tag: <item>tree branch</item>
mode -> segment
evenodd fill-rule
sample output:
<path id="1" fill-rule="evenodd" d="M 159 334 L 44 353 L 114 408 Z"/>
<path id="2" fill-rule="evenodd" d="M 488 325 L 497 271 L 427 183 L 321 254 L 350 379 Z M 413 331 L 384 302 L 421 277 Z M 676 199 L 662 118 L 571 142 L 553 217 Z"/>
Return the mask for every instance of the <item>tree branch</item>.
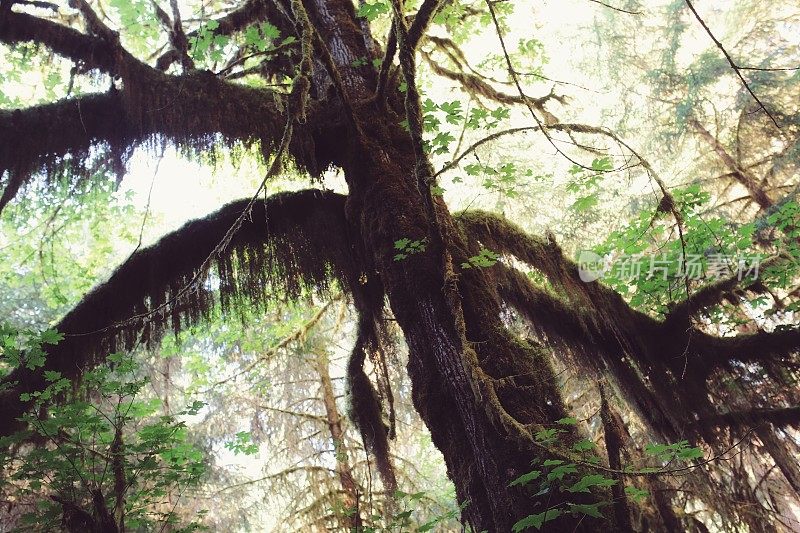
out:
<path id="1" fill-rule="evenodd" d="M 407 45 L 412 51 L 415 50 L 428 27 L 432 19 L 438 11 L 447 0 L 425 0 L 417 12 L 408 30 L 407 39 Z"/>
<path id="2" fill-rule="evenodd" d="M 0 42 L 11 45 L 27 42 L 40 43 L 62 56 L 82 64 L 89 70 L 96 69 L 106 72 L 116 72 L 116 60 L 113 51 L 104 40 L 97 37 L 87 35 L 73 29 L 54 22 L 27 14 L 10 11 L 0 10 Z"/>
<path id="3" fill-rule="evenodd" d="M 536 131 L 540 129 L 538 126 L 530 126 L 526 127 L 521 127 L 498 131 L 483 138 L 475 142 L 434 174 L 434 179 L 443 173 L 456 167 L 464 157 L 472 153 L 478 148 L 483 145 L 504 136 L 530 131 Z"/>
<path id="4" fill-rule="evenodd" d="M 632 11 L 617 7 L 611 5 L 606 3 L 599 0 L 589 0 L 589 1 L 600 5 L 607 8 L 623 13 L 635 15 L 639 15 L 644 14 L 640 11 Z"/>
<path id="5" fill-rule="evenodd" d="M 393 20 L 388 36 L 385 54 L 382 60 L 381 67 L 379 73 L 375 95 L 375 99 L 379 102 L 383 100 L 387 86 L 389 77 L 389 73 L 397 48 L 397 38 L 395 26 L 396 22 L 397 21 Z"/>
<path id="6" fill-rule="evenodd" d="M 263 153 L 270 153 L 279 141 L 284 120 L 273 92 L 225 82 L 206 72 L 195 72 L 178 77 L 162 74 L 144 65 L 134 66 L 139 74 L 130 73 L 133 83 L 121 91 L 112 90 L 104 94 L 94 94 L 15 111 L 0 111 L 0 176 L 7 172 L 6 188 L 0 203 L 0 210 L 10 201 L 31 173 L 43 168 L 47 170 L 66 161 L 77 166 L 86 158 L 91 145 L 106 144 L 122 154 L 128 148 L 158 136 L 192 150 L 213 150 L 221 138 L 227 141 L 261 141 Z M 301 136 L 290 150 L 300 168 L 315 169 L 314 156 L 304 144 Z"/>
<path id="7" fill-rule="evenodd" d="M 781 329 L 770 332 L 764 331 L 748 335 L 740 335 L 733 337 L 719 337 L 704 335 L 696 340 L 697 348 L 704 356 L 703 367 L 710 370 L 725 365 L 733 360 L 745 363 L 750 362 L 762 362 L 772 358 L 784 359 L 794 354 L 800 353 L 800 328 L 795 327 L 790 329 Z"/>
<path id="8" fill-rule="evenodd" d="M 774 203 L 759 184 L 757 179 L 748 170 L 741 167 L 728 152 L 722 144 L 694 117 L 690 117 L 688 123 L 697 131 L 701 138 L 707 142 L 729 170 L 732 177 L 737 181 L 746 189 L 753 200 L 763 209 L 769 209 L 774 206 Z"/>
<path id="9" fill-rule="evenodd" d="M 544 103 L 553 98 L 559 99 L 553 92 L 540 98 L 532 98 L 520 93 L 520 95 L 510 95 L 497 90 L 488 83 L 481 77 L 474 74 L 463 72 L 457 72 L 443 67 L 434 61 L 431 56 L 423 51 L 422 55 L 431 67 L 435 74 L 459 82 L 467 93 L 483 97 L 496 102 L 510 105 L 519 104 L 531 106 L 543 114 L 547 123 L 551 124 L 557 122 L 557 118 L 544 108 Z"/>
<path id="10" fill-rule="evenodd" d="M 208 316 L 214 305 L 214 297 L 203 285 L 207 260 L 227 238 L 227 244 L 214 259 L 219 280 L 219 300 L 224 312 L 264 303 L 275 291 L 294 299 L 311 290 L 325 293 L 335 280 L 345 291 L 358 284 L 360 272 L 354 263 L 352 247 L 347 238 L 347 225 L 344 215 L 345 196 L 314 190 L 274 195 L 264 202 L 256 202 L 236 233 L 228 239 L 227 234 L 249 205 L 249 200 L 234 202 L 209 216 L 189 223 L 152 246 L 136 252 L 104 283 L 93 290 L 54 327 L 66 336 L 60 343 L 49 348 L 44 368 L 33 370 L 18 368 L 1 381 L 0 414 L 8 422 L 0 430 L 3 435 L 16 429 L 11 422 L 23 414 L 29 404 L 19 401 L 20 393 L 38 390 L 45 385 L 43 370 L 54 370 L 69 378 L 76 378 L 88 367 L 102 362 L 108 353 L 121 349 L 130 349 L 142 340 L 149 343 L 157 341 L 168 326 L 177 331 Z"/>
<path id="11" fill-rule="evenodd" d="M 157 17 L 167 33 L 172 48 L 167 54 L 172 58 L 177 58 L 181 64 L 184 71 L 194 68 L 194 63 L 188 53 L 188 39 L 183 29 L 181 21 L 179 8 L 175 0 L 170 0 L 174 20 L 171 20 L 169 16 L 161 7 L 156 0 L 150 0 Z M 158 64 L 163 65 L 163 62 Z M 160 62 L 164 60 L 159 59 Z"/>
<path id="12" fill-rule="evenodd" d="M 70 7 L 77 9 L 81 12 L 88 28 L 90 32 L 97 35 L 108 43 L 108 45 L 114 48 L 119 48 L 120 44 L 119 39 L 119 33 L 109 28 L 98 16 L 91 7 L 86 0 L 69 0 Z"/>
<path id="13" fill-rule="evenodd" d="M 757 103 L 770 119 L 777 129 L 781 129 L 775 118 L 767 109 L 759 98 L 754 92 L 746 80 L 741 73 L 741 69 L 733 60 L 722 44 L 713 34 L 705 22 L 698 13 L 690 0 L 685 0 L 687 5 L 708 35 L 723 54 L 747 91 Z"/>
<path id="14" fill-rule="evenodd" d="M 757 280 L 753 280 L 748 284 L 746 279 L 742 279 L 742 275 L 734 275 L 699 288 L 685 299 L 677 303 L 672 309 L 664 321 L 669 324 L 688 324 L 692 316 L 709 307 L 717 304 L 724 300 L 726 296 L 739 287 L 744 284 L 742 289 L 746 290 L 750 286 L 758 284 Z M 779 262 L 782 256 L 774 256 L 759 264 L 759 268 L 766 268 Z"/>
<path id="15" fill-rule="evenodd" d="M 688 354 L 693 353 L 691 367 L 698 377 L 708 376 L 714 369 L 728 365 L 730 361 L 763 361 L 769 358 L 784 358 L 800 350 L 800 328 L 780 330 L 733 337 L 719 337 L 707 334 L 678 319 L 676 314 L 667 321 L 659 321 L 633 308 L 616 292 L 598 282 L 584 282 L 580 279 L 578 265 L 564 256 L 555 241 L 533 237 L 502 217 L 490 213 L 471 211 L 458 214 L 458 220 L 467 233 L 495 252 L 511 255 L 540 271 L 550 282 L 556 290 L 560 290 L 571 306 L 581 306 L 593 309 L 598 320 L 604 321 L 603 327 L 613 335 L 614 342 L 608 346 L 618 346 L 644 365 L 650 365 L 659 372 L 667 368 L 681 376 L 681 368 L 688 363 Z M 687 304 L 701 306 L 719 296 L 718 287 L 701 291 L 694 301 Z M 659 359 L 646 359 L 655 356 Z"/>

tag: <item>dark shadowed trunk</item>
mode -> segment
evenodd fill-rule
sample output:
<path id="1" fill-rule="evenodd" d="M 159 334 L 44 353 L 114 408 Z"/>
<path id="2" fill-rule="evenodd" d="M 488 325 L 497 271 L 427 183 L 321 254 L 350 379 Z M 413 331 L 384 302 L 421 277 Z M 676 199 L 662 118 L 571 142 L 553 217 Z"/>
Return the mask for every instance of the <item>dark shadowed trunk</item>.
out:
<path id="1" fill-rule="evenodd" d="M 414 404 L 430 430 L 435 445 L 442 451 L 460 502 L 466 502 L 465 517 L 476 531 L 508 531 L 517 520 L 558 503 L 558 495 L 531 497 L 523 488 L 507 486 L 512 480 L 530 470 L 535 454 L 529 429 L 567 416 L 546 357 L 534 346 L 511 336 L 500 319 L 500 306 L 481 269 L 463 270 L 458 276 L 452 268 L 479 252 L 469 249 L 456 230 L 453 219 L 442 202 L 435 202 L 436 221 L 432 221 L 424 206 L 431 191 L 421 190 L 415 178 L 416 156 L 408 134 L 401 125 L 405 117 L 395 88 L 386 105 L 370 100 L 375 83 L 370 70 L 353 67 L 355 58 L 376 56 L 368 49 L 351 4 L 342 0 L 306 2 L 310 17 L 328 48 L 342 80 L 314 76 L 316 94 L 329 92 L 318 81 L 343 85 L 344 102 L 337 98 L 348 135 L 335 149 L 334 162 L 343 169 L 349 189 L 347 211 L 349 223 L 362 242 L 367 263 L 375 265 L 366 277 L 377 276 L 387 295 L 392 311 L 403 331 L 410 350 L 408 368 L 412 382 Z M 394 243 L 402 238 L 427 242 L 427 250 L 396 261 Z M 552 527 L 596 529 L 589 516 L 580 522 L 567 514 Z M 436 250 L 437 231 L 445 237 L 446 249 Z"/>

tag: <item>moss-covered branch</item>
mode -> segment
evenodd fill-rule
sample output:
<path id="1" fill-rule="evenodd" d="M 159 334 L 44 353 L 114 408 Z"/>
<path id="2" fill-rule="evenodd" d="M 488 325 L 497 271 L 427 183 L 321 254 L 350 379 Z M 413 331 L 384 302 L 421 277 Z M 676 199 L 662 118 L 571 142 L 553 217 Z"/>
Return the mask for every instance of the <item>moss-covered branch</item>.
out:
<path id="1" fill-rule="evenodd" d="M 686 322 L 688 309 L 704 308 L 717 302 L 720 296 L 731 289 L 738 279 L 728 279 L 699 291 L 686 302 L 678 303 L 667 321 L 658 321 L 630 307 L 618 293 L 597 282 L 586 283 L 580 279 L 578 265 L 564 256 L 555 241 L 532 237 L 509 221 L 494 214 L 478 211 L 460 213 L 459 220 L 466 232 L 492 250 L 513 256 L 543 273 L 556 290 L 561 291 L 573 304 L 586 305 L 608 321 L 618 333 L 627 338 L 642 337 L 643 331 L 661 341 L 665 340 L 680 353 L 696 352 L 701 360 L 693 364 L 707 376 L 716 367 L 727 365 L 731 361 L 763 361 L 770 357 L 782 357 L 800 352 L 800 329 L 794 328 L 733 337 L 717 337 L 704 333 Z"/>
<path id="2" fill-rule="evenodd" d="M 103 39 L 85 34 L 57 23 L 27 14 L 0 9 L 0 42 L 10 45 L 29 42 L 41 44 L 49 48 L 54 52 L 64 57 L 80 63 L 88 70 L 97 69 L 107 72 L 113 72 L 116 67 L 116 60 L 113 51 Z"/>
<path id="3" fill-rule="evenodd" d="M 335 280 L 347 292 L 357 284 L 360 273 L 353 261 L 353 250 L 347 236 L 343 196 L 314 190 L 285 193 L 254 204 L 249 216 L 221 251 L 219 245 L 247 207 L 249 200 L 234 202 L 205 218 L 191 222 L 152 246 L 136 252 L 104 283 L 95 288 L 54 327 L 66 336 L 60 343 L 48 350 L 45 366 L 36 370 L 17 369 L 1 382 L 0 415 L 6 421 L 14 421 L 28 406 L 19 400 L 21 393 L 33 391 L 43 386 L 43 370 L 53 370 L 73 379 L 86 368 L 103 360 L 111 352 L 158 340 L 167 328 L 178 329 L 197 322 L 211 313 L 215 305 L 214 297 L 204 284 L 207 272 L 201 270 L 210 257 L 215 266 L 219 285 L 219 301 L 224 312 L 235 311 L 245 305 L 258 307 L 274 294 L 296 299 L 310 291 L 325 291 Z M 10 423 L 2 428 L 4 432 L 13 431 Z"/>
<path id="4" fill-rule="evenodd" d="M 424 35 L 432 19 L 445 2 L 444 0 L 425 0 L 415 15 L 413 21 L 408 30 L 407 44 L 411 50 L 415 50 L 418 44 Z"/>
<path id="5" fill-rule="evenodd" d="M 565 359 L 584 371 L 589 370 L 597 376 L 611 376 L 630 405 L 636 409 L 652 430 L 668 440 L 696 432 L 709 442 L 714 442 L 718 435 L 708 426 L 698 426 L 695 421 L 719 416 L 708 399 L 709 391 L 717 387 L 721 375 L 735 377 L 742 362 L 764 365 L 776 364 L 781 368 L 796 368 L 800 342 L 800 329 L 796 328 L 732 337 L 718 337 L 705 332 L 685 320 L 658 321 L 630 307 L 619 294 L 597 282 L 586 283 L 580 279 L 577 265 L 565 257 L 555 242 L 530 236 L 500 216 L 482 212 L 461 213 L 458 219 L 465 234 L 491 250 L 514 257 L 539 271 L 550 283 L 550 289 L 539 289 L 521 273 L 503 265 L 493 267 L 498 295 L 528 321 L 539 336 L 549 342 Z"/>
<path id="6" fill-rule="evenodd" d="M 0 177 L 4 177 L 5 190 L 0 201 L 0 210 L 11 200 L 32 172 L 49 170 L 64 162 L 79 167 L 93 145 L 106 145 L 122 156 L 136 145 L 160 140 L 172 143 L 188 151 L 214 150 L 220 143 L 260 142 L 263 153 L 271 153 L 280 139 L 285 120 L 280 104 L 281 96 L 264 89 L 255 89 L 221 81 L 208 72 L 196 72 L 178 77 L 165 75 L 142 65 L 138 75 L 131 74 L 138 82 L 118 91 L 114 89 L 104 94 L 94 94 L 19 110 L 0 111 Z M 298 167 L 316 174 L 319 170 L 308 134 L 298 125 L 289 151 Z M 309 114 L 315 113 L 312 105 Z"/>

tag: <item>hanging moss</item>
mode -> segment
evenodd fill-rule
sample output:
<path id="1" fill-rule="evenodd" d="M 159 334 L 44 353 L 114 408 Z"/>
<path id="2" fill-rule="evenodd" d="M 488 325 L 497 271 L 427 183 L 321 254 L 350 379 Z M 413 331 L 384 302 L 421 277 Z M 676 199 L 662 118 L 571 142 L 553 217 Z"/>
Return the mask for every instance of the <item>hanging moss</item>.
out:
<path id="1" fill-rule="evenodd" d="M 356 285 L 361 273 L 353 260 L 353 248 L 347 237 L 343 196 L 314 190 L 278 194 L 263 202 L 256 202 L 240 228 L 227 243 L 224 236 L 246 209 L 248 201 L 234 202 L 205 218 L 191 222 L 150 247 L 137 251 L 105 282 L 86 295 L 55 327 L 66 339 L 49 349 L 45 368 L 35 371 L 19 369 L 3 380 L 4 384 L 20 381 L 17 386 L 2 393 L 0 405 L 6 420 L 15 420 L 25 407 L 18 401 L 20 392 L 33 391 L 42 384 L 42 370 L 56 370 L 68 377 L 76 377 L 88 366 L 96 364 L 113 351 L 131 348 L 140 342 L 155 344 L 169 328 L 177 330 L 192 325 L 209 316 L 216 303 L 215 291 L 224 314 L 246 305 L 258 307 L 274 296 L 296 299 L 311 292 L 324 293 L 335 283 L 348 293 Z M 208 284 L 217 281 L 219 288 L 213 292 Z"/>
<path id="2" fill-rule="evenodd" d="M 349 401 L 349 416 L 359 431 L 367 451 L 373 454 L 386 492 L 393 495 L 397 489 L 397 483 L 389 452 L 389 440 L 391 427 L 384 422 L 380 398 L 363 368 L 366 356 L 370 352 L 377 352 L 379 348 L 373 318 L 360 313 L 358 324 L 357 339 L 347 364 L 347 390 Z"/>
<path id="3" fill-rule="evenodd" d="M 98 145 L 107 147 L 122 164 L 138 145 L 155 151 L 170 143 L 191 157 L 213 153 L 240 143 L 246 146 L 257 142 L 266 157 L 275 150 L 285 124 L 283 94 L 224 82 L 209 72 L 199 71 L 177 77 L 160 73 L 143 65 L 131 64 L 122 74 L 124 81 L 120 90 L 113 88 L 105 94 L 93 94 L 13 111 L 0 110 L 0 182 L 5 187 L 0 202 L 0 210 L 13 198 L 32 173 L 42 172 L 48 175 L 65 165 L 77 170 L 84 169 Z M 335 126 L 336 114 L 313 103 L 307 110 L 312 126 L 296 125 L 289 149 L 290 160 L 301 171 L 317 178 L 328 167 L 336 153 L 335 148 L 325 149 L 314 139 L 329 138 L 328 129 Z"/>

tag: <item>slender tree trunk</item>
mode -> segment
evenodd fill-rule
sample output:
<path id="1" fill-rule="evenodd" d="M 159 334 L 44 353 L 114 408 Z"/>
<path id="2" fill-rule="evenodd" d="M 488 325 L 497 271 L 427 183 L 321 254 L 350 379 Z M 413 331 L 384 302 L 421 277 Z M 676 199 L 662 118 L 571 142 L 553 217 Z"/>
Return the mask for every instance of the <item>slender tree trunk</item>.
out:
<path id="1" fill-rule="evenodd" d="M 789 484 L 796 494 L 800 495 L 800 471 L 798 470 L 796 457 L 791 457 L 786 448 L 786 444 L 780 441 L 773 428 L 766 424 L 762 424 L 757 428 L 756 433 L 759 439 L 762 443 L 766 452 L 771 456 Z"/>
<path id="2" fill-rule="evenodd" d="M 763 189 L 755 176 L 738 164 L 721 143 L 695 118 L 691 118 L 689 122 L 694 128 L 702 139 L 710 146 L 731 173 L 735 180 L 739 182 L 748 192 L 752 199 L 763 209 L 768 209 L 773 207 L 774 203 Z"/>
<path id="3" fill-rule="evenodd" d="M 344 443 L 344 432 L 341 416 L 336 405 L 334 389 L 328 366 L 328 358 L 321 350 L 316 353 L 316 365 L 319 376 L 323 402 L 326 410 L 326 418 L 330 434 L 333 442 L 336 464 L 336 470 L 344 496 L 344 506 L 347 513 L 343 518 L 343 529 L 347 531 L 360 531 L 362 526 L 359 502 L 359 492 L 352 471 Z"/>

